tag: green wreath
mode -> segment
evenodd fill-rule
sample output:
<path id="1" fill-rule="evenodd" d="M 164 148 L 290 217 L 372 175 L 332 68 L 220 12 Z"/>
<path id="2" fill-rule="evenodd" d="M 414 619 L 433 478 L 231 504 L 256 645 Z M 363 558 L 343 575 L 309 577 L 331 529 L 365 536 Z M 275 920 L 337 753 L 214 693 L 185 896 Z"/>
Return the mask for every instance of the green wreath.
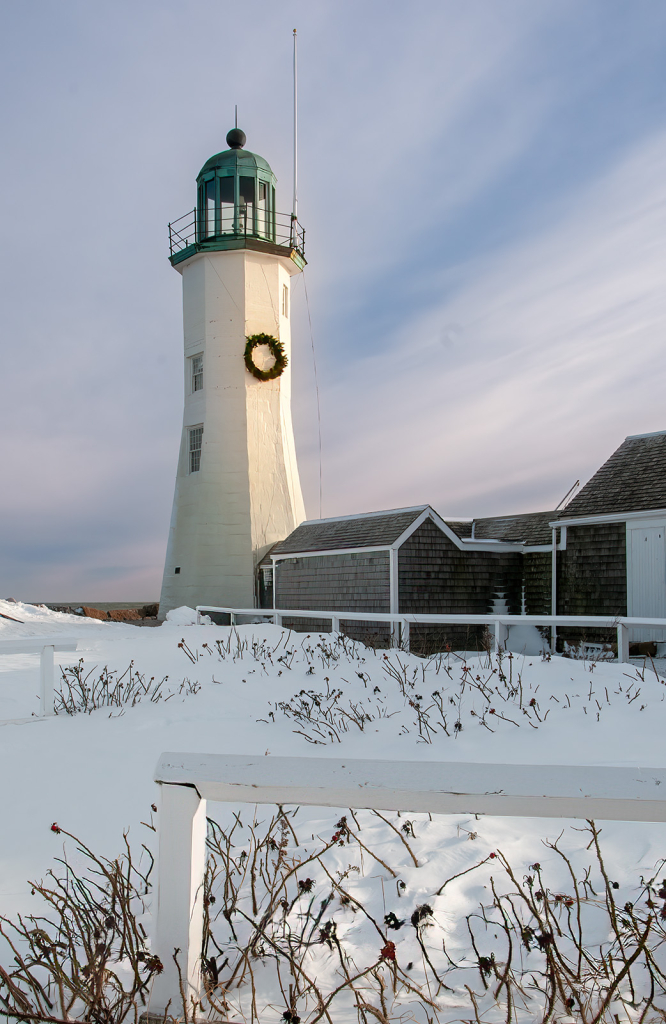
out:
<path id="1" fill-rule="evenodd" d="M 283 344 L 273 336 L 263 333 L 247 336 L 244 354 L 245 365 L 248 371 L 259 380 L 265 381 L 277 378 L 282 374 L 288 363 Z M 261 370 L 255 363 L 253 357 L 254 348 L 259 345 L 267 345 L 275 359 L 274 365 L 269 370 Z"/>

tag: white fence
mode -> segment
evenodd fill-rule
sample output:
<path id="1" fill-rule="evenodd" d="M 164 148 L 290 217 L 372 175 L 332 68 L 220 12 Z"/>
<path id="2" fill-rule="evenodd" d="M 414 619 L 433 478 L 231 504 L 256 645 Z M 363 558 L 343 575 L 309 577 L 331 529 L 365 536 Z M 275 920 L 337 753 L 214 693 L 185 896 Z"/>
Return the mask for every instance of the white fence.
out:
<path id="1" fill-rule="evenodd" d="M 78 642 L 76 638 L 52 637 L 34 637 L 18 638 L 10 640 L 0 640 L 0 655 L 7 655 L 36 653 L 40 654 L 40 706 L 39 715 L 30 718 L 3 720 L 0 724 L 20 724 L 41 719 L 54 714 L 55 670 L 54 657 L 55 652 L 68 651 L 76 651 Z"/>
<path id="2" fill-rule="evenodd" d="M 484 625 L 494 635 L 494 647 L 496 651 L 506 646 L 509 628 L 518 625 L 542 626 L 551 628 L 551 646 L 553 650 L 557 627 L 588 627 L 616 633 L 618 662 L 629 662 L 629 629 L 641 628 L 663 629 L 666 640 L 666 619 L 629 617 L 529 615 L 399 614 L 318 610 L 272 609 L 244 609 L 201 605 L 196 608 L 198 623 L 202 616 L 210 612 L 228 614 L 232 625 L 240 618 L 255 620 L 259 618 L 268 619 L 281 626 L 283 618 L 330 619 L 332 632 L 340 632 L 340 621 L 352 621 L 387 624 L 391 626 L 392 643 L 409 651 L 410 625 Z"/>
<path id="3" fill-rule="evenodd" d="M 158 763 L 154 779 L 161 785 L 155 951 L 164 965 L 163 973 L 156 977 L 151 999 L 151 1015 L 162 1015 L 171 1000 L 171 1013 L 178 1015 L 181 997 L 178 973 L 172 956 L 177 948 L 186 997 L 199 996 L 201 988 L 201 951 L 203 928 L 203 886 L 206 861 L 206 801 L 266 803 L 390 810 L 661 822 L 666 821 L 666 769 L 384 761 L 344 759 L 165 753 Z"/>

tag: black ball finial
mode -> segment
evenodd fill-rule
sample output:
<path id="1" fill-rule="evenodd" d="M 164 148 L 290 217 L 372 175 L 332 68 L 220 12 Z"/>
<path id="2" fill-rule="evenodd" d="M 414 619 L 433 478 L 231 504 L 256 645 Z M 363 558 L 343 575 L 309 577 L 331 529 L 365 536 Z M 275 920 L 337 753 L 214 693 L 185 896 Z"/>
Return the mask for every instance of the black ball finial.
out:
<path id="1" fill-rule="evenodd" d="M 246 142 L 246 135 L 242 130 L 236 127 L 230 130 L 227 135 L 226 138 L 227 145 L 232 149 L 239 149 L 243 148 Z"/>

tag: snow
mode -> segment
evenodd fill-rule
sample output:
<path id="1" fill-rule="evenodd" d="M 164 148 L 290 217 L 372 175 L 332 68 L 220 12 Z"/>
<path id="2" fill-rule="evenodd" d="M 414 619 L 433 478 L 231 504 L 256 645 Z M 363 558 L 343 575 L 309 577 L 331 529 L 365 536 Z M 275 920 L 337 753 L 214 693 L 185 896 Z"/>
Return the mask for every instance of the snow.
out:
<path id="1" fill-rule="evenodd" d="M 176 609 L 161 627 L 149 629 L 52 612 L 45 608 L 0 601 L 0 613 L 23 621 L 0 618 L 0 637 L 77 635 L 78 653 L 55 655 L 60 665 L 70 669 L 81 658 L 84 673 L 136 671 L 163 683 L 161 701 L 0 726 L 0 761 L 3 782 L 0 905 L 1 914 L 40 912 L 27 881 L 42 878 L 63 846 L 49 826 L 55 821 L 107 857 L 119 852 L 124 829 L 137 849 L 155 838 L 145 827 L 158 796 L 152 773 L 163 751 L 373 758 L 395 760 L 477 761 L 487 763 L 663 766 L 666 685 L 661 663 L 625 665 L 516 654 L 491 663 L 485 655 L 424 660 L 403 652 L 374 651 L 327 634 L 294 634 L 267 623 L 230 628 L 195 624 L 192 609 Z M 365 857 L 365 873 L 350 882 L 356 897 L 365 899 L 379 920 L 390 911 L 407 920 L 417 904 L 431 903 L 437 923 L 427 941 L 443 932 L 454 960 L 470 951 L 465 919 L 489 893 L 490 877 L 502 873 L 488 854 L 501 851 L 521 878 L 530 863 L 538 860 L 563 889 L 571 883 L 558 854 L 542 844 L 563 832 L 562 845 L 582 864 L 591 864 L 582 823 L 542 819 L 407 816 L 417 838 L 408 840 L 421 866 L 415 869 L 407 849 L 392 830 L 370 812 L 358 812 L 364 843 L 394 868 L 406 885 L 403 893 L 381 865 Z M 608 869 L 621 886 L 618 901 L 633 900 L 641 874 L 650 878 L 666 849 L 663 824 L 603 823 L 603 840 Z M 39 677 L 38 654 L 0 657 L 0 721 L 36 714 Z M 335 915 L 358 960 L 368 948 L 376 955 L 377 935 L 342 906 Z M 310 808 L 298 812 L 298 834 L 329 836 L 341 812 Z M 407 926 L 391 934 L 400 961 L 421 961 L 414 928 Z M 331 851 L 331 870 L 346 870 L 351 860 L 350 846 Z M 433 895 L 445 880 L 483 861 L 483 866 L 447 886 L 441 898 Z M 208 810 L 220 822 L 229 821 L 230 809 L 220 806 Z M 440 1005 L 463 1006 L 457 990 Z M 313 708 L 318 722 L 303 720 L 303 707 Z M 246 807 L 240 815 L 250 822 L 254 812 Z M 267 819 L 272 811 L 261 807 L 258 819 Z M 325 943 L 320 956 L 331 958 Z M 479 977 L 470 970 L 469 985 Z"/>
<path id="2" fill-rule="evenodd" d="M 197 618 L 196 611 L 186 606 L 181 606 L 166 613 L 166 621 L 174 625 L 186 626 L 196 624 Z"/>

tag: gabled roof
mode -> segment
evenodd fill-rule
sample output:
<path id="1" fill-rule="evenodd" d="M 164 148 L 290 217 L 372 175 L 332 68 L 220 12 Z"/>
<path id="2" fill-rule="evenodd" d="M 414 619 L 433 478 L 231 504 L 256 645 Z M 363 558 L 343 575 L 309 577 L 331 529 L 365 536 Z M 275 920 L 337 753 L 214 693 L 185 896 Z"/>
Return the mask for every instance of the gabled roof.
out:
<path id="1" fill-rule="evenodd" d="M 271 555 L 283 555 L 290 552 L 323 551 L 329 550 L 377 547 L 390 547 L 429 506 L 422 505 L 416 507 L 383 511 L 326 519 L 306 521 L 299 526 L 283 541 L 277 544 L 271 551 Z"/>
<path id="2" fill-rule="evenodd" d="M 568 519 L 592 516 L 655 510 L 666 508 L 666 430 L 654 433 L 629 436 L 567 506 L 553 518 Z"/>
<path id="3" fill-rule="evenodd" d="M 273 557 L 310 552 L 375 548 L 387 548 L 396 543 L 403 534 L 427 513 L 459 547 L 464 549 L 472 542 L 471 550 L 494 550 L 493 544 L 516 545 L 550 545 L 551 531 L 548 524 L 557 513 L 545 512 L 479 519 L 473 521 L 443 521 L 428 504 L 409 508 L 389 510 L 304 522 L 283 541 L 276 544 L 263 558 L 267 565 Z"/>
<path id="4" fill-rule="evenodd" d="M 522 543 L 528 546 L 550 544 L 552 537 L 549 524 L 557 513 L 551 511 L 485 518 L 465 522 L 446 521 L 448 526 L 462 539 L 493 540 Z"/>

